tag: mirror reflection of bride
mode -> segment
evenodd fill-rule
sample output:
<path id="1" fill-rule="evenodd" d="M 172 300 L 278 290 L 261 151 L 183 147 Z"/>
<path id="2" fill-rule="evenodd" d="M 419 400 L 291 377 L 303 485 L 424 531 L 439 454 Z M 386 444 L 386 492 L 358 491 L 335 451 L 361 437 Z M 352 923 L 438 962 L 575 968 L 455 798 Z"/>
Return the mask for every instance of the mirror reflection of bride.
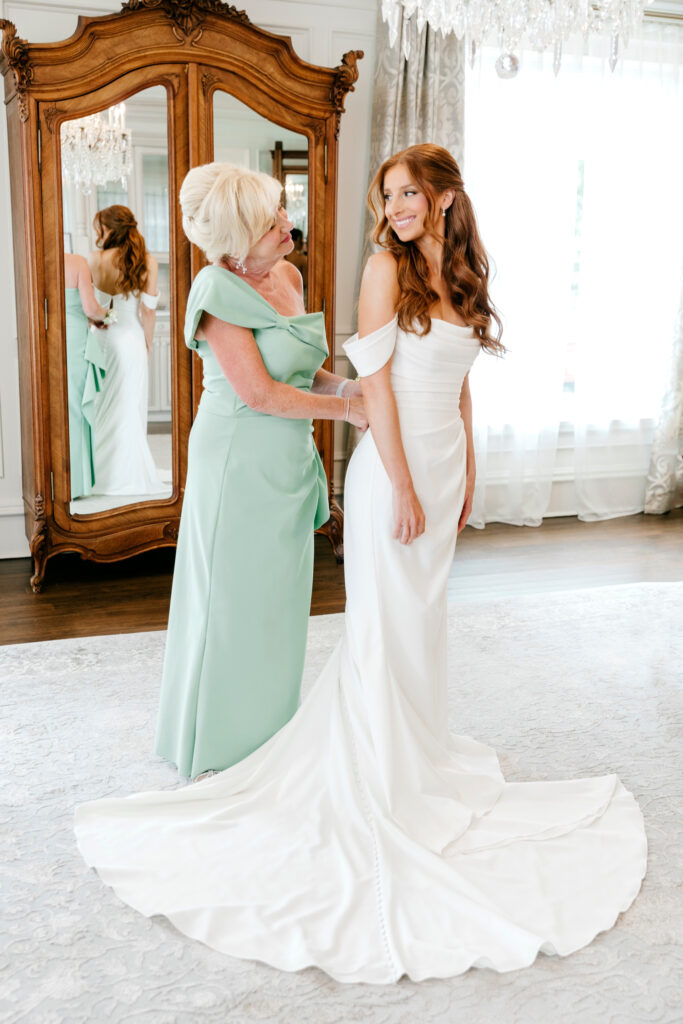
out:
<path id="1" fill-rule="evenodd" d="M 133 213 L 124 205 L 114 205 L 96 212 L 94 223 L 98 248 L 90 254 L 88 261 L 98 299 L 103 306 L 114 310 L 117 320 L 100 334 L 106 374 L 96 411 L 95 493 L 109 495 L 146 495 L 164 492 L 165 486 L 158 475 L 147 438 L 149 356 L 153 342 L 158 296 L 158 262 L 147 250 Z"/>

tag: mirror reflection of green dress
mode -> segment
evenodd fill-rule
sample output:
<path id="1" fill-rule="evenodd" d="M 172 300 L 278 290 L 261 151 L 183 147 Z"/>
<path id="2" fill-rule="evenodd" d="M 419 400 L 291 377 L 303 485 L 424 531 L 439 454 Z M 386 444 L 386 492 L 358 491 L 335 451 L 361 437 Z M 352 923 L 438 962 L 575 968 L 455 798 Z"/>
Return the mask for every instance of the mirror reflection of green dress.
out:
<path id="1" fill-rule="evenodd" d="M 65 288 L 66 336 L 68 386 L 68 409 L 71 500 L 91 494 L 95 480 L 94 444 L 95 400 L 101 388 L 105 371 L 103 355 L 97 335 L 89 330 L 89 322 L 82 306 L 79 288 Z"/>
<path id="2" fill-rule="evenodd" d="M 273 379 L 307 391 L 328 353 L 322 313 L 286 317 L 280 314 L 248 284 L 224 268 L 209 265 L 197 275 L 189 294 L 185 327 L 186 344 L 197 350 L 204 363 L 204 390 L 189 442 L 188 471 L 175 566 L 155 749 L 157 753 L 178 765 L 179 775 L 193 777 L 209 769 L 224 770 L 258 748 L 289 720 L 299 705 L 312 583 L 313 561 L 313 531 L 329 518 L 326 477 L 313 439 L 311 419 L 287 419 L 255 412 L 238 397 L 220 368 L 208 344 L 193 338 L 203 310 L 231 324 L 251 328 L 265 366 Z"/>

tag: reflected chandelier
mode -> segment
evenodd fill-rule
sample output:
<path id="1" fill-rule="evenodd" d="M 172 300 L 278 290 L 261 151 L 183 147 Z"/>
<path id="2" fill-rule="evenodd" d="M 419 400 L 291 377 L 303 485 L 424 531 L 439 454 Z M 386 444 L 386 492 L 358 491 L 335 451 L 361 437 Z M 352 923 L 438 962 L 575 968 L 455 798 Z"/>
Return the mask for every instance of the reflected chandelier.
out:
<path id="1" fill-rule="evenodd" d="M 103 112 L 63 123 L 61 129 L 62 167 L 65 180 L 74 183 L 83 195 L 90 194 L 94 186 L 103 186 L 110 182 L 120 180 L 122 187 L 126 187 L 128 175 L 131 171 L 131 137 L 125 126 L 125 104 L 121 103 Z"/>
<path id="2" fill-rule="evenodd" d="M 520 65 L 518 53 L 523 37 L 536 51 L 553 50 L 553 71 L 558 74 L 561 64 L 563 43 L 573 34 L 599 33 L 610 37 L 609 67 L 614 71 L 621 46 L 625 47 L 643 16 L 647 0 L 382 0 L 382 15 L 389 28 L 390 45 L 394 46 L 397 41 L 402 14 L 404 19 L 401 45 L 405 60 L 410 56 L 410 33 L 405 29 L 413 20 L 419 33 L 426 24 L 445 35 L 452 32 L 460 40 L 465 38 L 470 59 L 473 65 L 477 49 L 489 39 L 498 40 L 501 52 L 496 63 L 496 70 L 501 78 L 511 78 L 516 75 Z"/>

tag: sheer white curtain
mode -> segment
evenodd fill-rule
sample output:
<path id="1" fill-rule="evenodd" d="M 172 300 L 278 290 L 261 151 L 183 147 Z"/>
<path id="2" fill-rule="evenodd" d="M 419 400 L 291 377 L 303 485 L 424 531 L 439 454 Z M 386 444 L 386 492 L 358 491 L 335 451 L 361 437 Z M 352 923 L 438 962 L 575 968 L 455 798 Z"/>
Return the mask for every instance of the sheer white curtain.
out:
<path id="1" fill-rule="evenodd" d="M 466 80 L 465 182 L 478 213 L 482 237 L 497 266 L 491 292 L 503 316 L 508 354 L 502 362 L 481 356 L 471 374 L 475 411 L 478 481 L 471 524 L 478 526 L 493 520 L 537 526 L 549 507 L 560 441 L 573 451 L 574 511 L 585 520 L 642 512 L 652 434 L 666 384 L 683 251 L 683 176 L 681 67 L 683 30 L 676 24 L 647 20 L 612 74 L 601 53 L 565 53 L 561 72 L 555 79 L 548 56 L 525 52 L 519 77 L 504 82 L 494 74 L 495 50 L 483 50 Z"/>

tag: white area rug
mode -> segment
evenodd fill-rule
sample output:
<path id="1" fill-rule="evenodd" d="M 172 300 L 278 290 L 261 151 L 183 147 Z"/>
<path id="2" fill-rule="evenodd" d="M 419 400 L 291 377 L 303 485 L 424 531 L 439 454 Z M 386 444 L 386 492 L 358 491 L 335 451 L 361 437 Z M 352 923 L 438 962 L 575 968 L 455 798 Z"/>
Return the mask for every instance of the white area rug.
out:
<path id="1" fill-rule="evenodd" d="M 453 979 L 379 987 L 338 985 L 314 968 L 294 975 L 225 957 L 180 935 L 163 918 L 145 919 L 120 902 L 79 859 L 71 830 L 73 805 L 92 798 L 177 786 L 175 771 L 150 754 L 165 634 L 157 632 L 37 643 L 0 648 L 0 678 L 3 719 L 0 783 L 3 877 L 0 964 L 0 1019 L 17 1024 L 344 1024 L 679 1024 L 683 1019 L 683 896 L 680 883 L 683 860 L 683 583 L 609 587 L 450 607 L 450 712 L 452 728 L 496 747 L 507 780 L 560 779 L 616 772 L 642 805 L 650 847 L 649 868 L 639 897 L 613 929 L 570 958 L 540 957 L 530 969 L 501 975 L 482 968 Z M 342 615 L 311 618 L 306 685 L 314 679 L 341 632 Z"/>

